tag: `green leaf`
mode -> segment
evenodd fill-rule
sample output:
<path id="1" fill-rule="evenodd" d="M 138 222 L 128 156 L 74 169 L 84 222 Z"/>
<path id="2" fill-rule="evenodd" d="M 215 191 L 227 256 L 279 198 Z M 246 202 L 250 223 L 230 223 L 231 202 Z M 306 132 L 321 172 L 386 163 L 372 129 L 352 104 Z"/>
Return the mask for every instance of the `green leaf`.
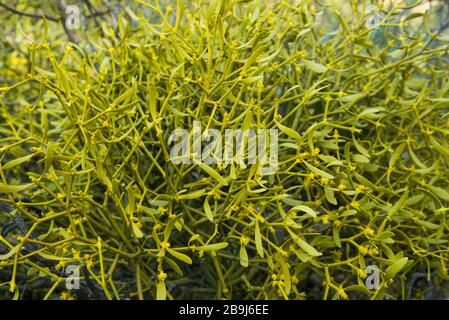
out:
<path id="1" fill-rule="evenodd" d="M 162 282 L 158 282 L 157 287 L 157 289 L 156 300 L 166 300 L 166 289 L 165 282 L 161 281 Z"/>
<path id="2" fill-rule="evenodd" d="M 206 198 L 204 204 L 204 208 L 206 216 L 212 223 L 214 219 L 214 217 L 208 201 L 208 198 Z"/>
<path id="3" fill-rule="evenodd" d="M 125 92 L 114 100 L 111 105 L 114 107 L 117 107 L 120 103 L 124 101 L 135 93 L 135 86 L 133 86 L 130 88 Z"/>
<path id="4" fill-rule="evenodd" d="M 340 98 L 341 101 L 344 102 L 351 102 L 359 100 L 365 96 L 365 94 L 363 93 L 354 93 L 356 94 L 347 95 Z"/>
<path id="5" fill-rule="evenodd" d="M 414 12 L 416 13 L 413 13 L 407 16 L 404 20 L 404 22 L 420 17 L 424 16 L 423 15 L 423 13 L 418 12 Z"/>
<path id="6" fill-rule="evenodd" d="M 188 264 L 192 264 L 192 262 L 191 258 L 186 255 L 179 252 L 173 249 L 168 248 L 167 251 L 174 257 L 179 260 L 184 262 Z"/>
<path id="7" fill-rule="evenodd" d="M 9 259 L 11 257 L 15 254 L 17 253 L 20 248 L 22 244 L 20 243 L 14 247 L 7 253 L 3 255 L 0 255 L 0 261 Z"/>
<path id="8" fill-rule="evenodd" d="M 363 176 L 356 172 L 354 172 L 354 175 L 357 180 L 363 185 L 370 188 L 370 189 L 375 190 L 377 189 L 376 185 L 375 185 L 369 180 Z"/>
<path id="9" fill-rule="evenodd" d="M 430 222 L 421 220 L 417 220 L 416 223 L 427 229 L 435 230 L 439 228 L 440 226 L 439 224 L 435 224 Z"/>
<path id="10" fill-rule="evenodd" d="M 287 263 L 284 260 L 280 259 L 279 262 L 281 266 L 282 274 L 284 275 L 285 293 L 288 295 L 290 293 L 291 289 L 291 277 L 289 267 Z"/>
<path id="11" fill-rule="evenodd" d="M 362 163 L 368 163 L 370 162 L 369 158 L 363 155 L 359 154 L 355 154 L 354 156 L 353 154 L 353 159 L 355 162 Z"/>
<path id="12" fill-rule="evenodd" d="M 176 262 L 167 256 L 165 256 L 164 259 L 173 269 L 176 273 L 182 276 L 183 274 L 182 270 L 180 268 Z"/>
<path id="13" fill-rule="evenodd" d="M 248 109 L 246 113 L 246 115 L 242 125 L 242 131 L 247 130 L 251 128 L 251 124 L 253 123 L 253 114 L 252 110 Z"/>
<path id="14" fill-rule="evenodd" d="M 414 152 L 410 144 L 408 146 L 408 150 L 411 157 L 415 164 L 421 168 L 422 168 L 424 169 L 428 167 L 423 163 L 422 162 Z"/>
<path id="15" fill-rule="evenodd" d="M 303 59 L 302 60 L 302 61 L 307 68 L 312 71 L 318 73 L 323 73 L 327 71 L 329 69 L 323 65 L 309 60 Z"/>
<path id="16" fill-rule="evenodd" d="M 369 295 L 371 295 L 370 289 L 369 291 L 366 287 L 367 286 L 359 285 L 353 285 L 346 287 L 344 290 L 347 292 L 354 291 L 363 293 Z"/>
<path id="17" fill-rule="evenodd" d="M 107 186 L 108 190 L 111 191 L 113 190 L 113 186 L 111 181 L 107 175 L 105 170 L 103 168 L 102 164 L 99 164 L 99 161 L 97 161 L 97 166 L 95 170 L 94 168 L 94 171 L 99 179 L 103 184 Z"/>
<path id="18" fill-rule="evenodd" d="M 331 188 L 327 187 L 324 188 L 325 194 L 325 196 L 328 202 L 334 205 L 337 205 L 337 201 L 335 197 L 334 192 Z"/>
<path id="19" fill-rule="evenodd" d="M 39 255 L 44 258 L 48 260 L 59 261 L 65 261 L 72 260 L 71 258 L 67 257 L 61 257 L 54 255 L 46 253 L 41 251 L 40 253 L 39 251 Z"/>
<path id="20" fill-rule="evenodd" d="M 148 94 L 148 103 L 151 117 L 153 121 L 156 121 L 158 117 L 157 106 L 157 92 L 156 87 L 154 83 L 149 83 Z"/>
<path id="21" fill-rule="evenodd" d="M 389 208 L 388 215 L 390 217 L 396 213 L 403 205 L 408 196 L 409 192 L 407 189 L 400 198 L 390 210 Z"/>
<path id="22" fill-rule="evenodd" d="M 386 231 L 382 232 L 376 235 L 375 238 L 377 240 L 381 240 L 393 237 L 395 234 L 393 232 L 389 231 Z"/>
<path id="23" fill-rule="evenodd" d="M 278 128 L 285 134 L 289 137 L 297 141 L 297 142 L 301 142 L 302 140 L 301 135 L 296 131 L 283 125 L 279 123 L 277 123 Z"/>
<path id="24" fill-rule="evenodd" d="M 368 108 L 359 113 L 357 116 L 358 119 L 362 117 L 364 117 L 370 119 L 375 119 L 380 118 L 383 114 L 380 112 L 385 111 L 385 108 L 383 107 L 374 107 L 372 108 Z"/>
<path id="25" fill-rule="evenodd" d="M 408 257 L 404 257 L 398 260 L 390 266 L 388 268 L 385 275 L 386 279 L 393 279 L 396 275 L 398 273 L 401 271 L 408 261 Z"/>
<path id="26" fill-rule="evenodd" d="M 130 217 L 131 218 L 132 218 L 134 214 L 135 204 L 135 196 L 133 188 L 130 186 L 127 188 L 128 202 L 126 209 L 127 212 Z"/>
<path id="27" fill-rule="evenodd" d="M 306 162 L 304 162 L 307 167 L 313 172 L 316 174 L 325 178 L 332 179 L 334 179 L 334 176 L 328 173 L 313 166 Z"/>
<path id="28" fill-rule="evenodd" d="M 131 224 L 132 226 L 133 232 L 136 237 L 137 238 L 141 238 L 145 235 L 143 233 L 136 224 L 132 222 Z"/>
<path id="29" fill-rule="evenodd" d="M 229 245 L 228 244 L 227 242 L 220 242 L 222 243 L 211 244 L 199 246 L 196 247 L 196 250 L 201 251 L 217 251 L 225 248 Z"/>
<path id="30" fill-rule="evenodd" d="M 34 154 L 27 155 L 10 161 L 3 166 L 3 169 L 10 169 L 16 166 L 28 161 L 38 153 L 32 153 Z"/>
<path id="31" fill-rule="evenodd" d="M 316 256 L 320 256 L 323 254 L 319 252 L 305 241 L 298 237 L 295 240 L 299 247 L 305 251 L 305 252 L 314 257 Z"/>
<path id="32" fill-rule="evenodd" d="M 400 158 L 403 151 L 406 145 L 405 143 L 401 143 L 403 144 L 399 145 L 393 153 L 389 161 L 389 167 L 393 167 L 398 159 Z"/>
<path id="33" fill-rule="evenodd" d="M 198 162 L 197 165 L 204 171 L 208 174 L 218 182 L 225 186 L 229 185 L 228 184 L 227 182 L 219 173 L 209 166 L 201 162 Z"/>
<path id="34" fill-rule="evenodd" d="M 303 262 L 307 262 L 314 257 L 306 253 L 302 250 L 300 249 L 296 249 L 298 250 L 294 250 L 295 253 L 298 258 L 299 259 Z"/>
<path id="35" fill-rule="evenodd" d="M 353 141 L 354 145 L 359 152 L 367 158 L 370 158 L 370 155 L 367 149 L 365 148 L 354 139 L 356 138 L 353 138 Z"/>
<path id="36" fill-rule="evenodd" d="M 178 198 L 182 200 L 188 200 L 200 198 L 201 196 L 205 194 L 206 189 L 203 189 L 195 191 L 185 194 L 178 195 Z"/>
<path id="37" fill-rule="evenodd" d="M 404 205 L 407 206 L 411 206 L 416 204 L 420 202 L 425 196 L 423 194 L 420 194 L 413 196 L 404 201 Z"/>
<path id="38" fill-rule="evenodd" d="M 449 193 L 445 190 L 439 187 L 433 186 L 429 186 L 429 189 L 437 196 L 441 199 L 448 201 L 449 201 Z"/>
<path id="39" fill-rule="evenodd" d="M 275 52 L 268 56 L 260 59 L 259 58 L 258 63 L 262 64 L 270 61 L 275 58 L 276 55 L 281 51 L 283 47 L 282 46 L 278 48 Z"/>
<path id="40" fill-rule="evenodd" d="M 257 219 L 256 218 L 255 227 L 255 239 L 256 249 L 258 253 L 262 258 L 264 257 L 264 253 L 261 236 L 259 223 Z"/>
<path id="41" fill-rule="evenodd" d="M 54 153 L 56 149 L 56 144 L 52 142 L 51 143 L 49 142 L 47 146 L 45 161 L 45 164 L 44 173 L 46 173 L 52 165 L 54 157 Z"/>
<path id="42" fill-rule="evenodd" d="M 0 183 L 0 193 L 18 193 L 32 186 L 33 185 L 32 183 L 28 184 L 20 185 L 10 185 L 2 183 Z"/>
<path id="43" fill-rule="evenodd" d="M 312 216 L 312 217 L 316 217 L 316 212 L 312 209 L 311 208 L 304 205 L 298 205 L 291 208 L 290 211 L 301 211 L 306 213 Z"/>
<path id="44" fill-rule="evenodd" d="M 164 233 L 164 241 L 168 241 L 172 232 L 172 230 L 176 222 L 177 218 L 173 219 L 170 219 L 165 228 Z"/>
<path id="45" fill-rule="evenodd" d="M 287 227 L 287 230 L 293 239 L 298 245 L 298 246 L 308 254 L 313 257 L 320 256 L 323 254 L 319 252 L 314 248 L 306 242 L 300 238 L 289 229 Z"/>
<path id="46" fill-rule="evenodd" d="M 339 227 L 337 227 L 334 223 L 333 228 L 333 237 L 334 241 L 337 246 L 337 247 L 341 248 L 340 232 L 339 234 L 340 230 Z"/>
<path id="47" fill-rule="evenodd" d="M 349 209 L 342 212 L 344 213 L 340 214 L 340 217 L 344 217 L 351 216 L 357 214 L 357 210 L 351 209 Z"/>

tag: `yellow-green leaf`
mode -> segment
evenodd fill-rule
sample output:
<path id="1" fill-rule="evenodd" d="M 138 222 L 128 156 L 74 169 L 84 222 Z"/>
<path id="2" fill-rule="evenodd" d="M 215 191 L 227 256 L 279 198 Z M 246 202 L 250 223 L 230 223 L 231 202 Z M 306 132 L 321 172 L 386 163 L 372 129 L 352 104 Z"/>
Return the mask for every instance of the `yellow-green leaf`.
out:
<path id="1" fill-rule="evenodd" d="M 327 67 L 326 67 L 323 65 L 309 60 L 303 59 L 302 60 L 303 62 L 308 69 L 314 72 L 319 73 L 323 73 L 327 71 Z"/>
<path id="2" fill-rule="evenodd" d="M 401 271 L 408 261 L 408 257 L 404 257 L 398 260 L 390 266 L 388 268 L 385 275 L 386 279 L 391 279 L 395 277 L 395 275 Z"/>
<path id="3" fill-rule="evenodd" d="M 173 249 L 168 248 L 167 251 L 173 256 L 177 259 L 184 262 L 188 264 L 192 264 L 192 262 L 191 258 L 186 255 L 179 252 Z"/>
<path id="4" fill-rule="evenodd" d="M 325 178 L 332 179 L 334 179 L 334 176 L 328 173 L 313 166 L 306 162 L 304 162 L 307 167 L 314 173 Z"/>
<path id="5" fill-rule="evenodd" d="M 332 204 L 337 205 L 337 201 L 335 197 L 334 192 L 331 188 L 327 187 L 325 187 L 325 196 L 328 202 Z"/>
<path id="6" fill-rule="evenodd" d="M 296 238 L 296 242 L 300 248 L 304 250 L 307 253 L 312 256 L 320 256 L 323 254 L 319 252 L 305 241 L 298 237 Z"/>
<path id="7" fill-rule="evenodd" d="M 308 254 L 313 257 L 323 255 L 305 241 L 300 238 L 289 229 L 287 229 L 292 238 L 298 245 L 298 246 Z"/>
<path id="8" fill-rule="evenodd" d="M 341 248 L 340 231 L 339 227 L 335 224 L 333 226 L 333 237 L 334 241 L 337 246 L 337 247 Z"/>
<path id="9" fill-rule="evenodd" d="M 362 93 L 354 93 L 356 94 L 352 94 L 344 96 L 341 98 L 339 99 L 343 102 L 351 102 L 356 101 L 364 97 L 366 95 Z"/>
<path id="10" fill-rule="evenodd" d="M 227 181 L 223 177 L 219 175 L 219 173 L 209 166 L 201 162 L 198 162 L 197 165 L 204 171 L 208 174 L 218 182 L 226 186 L 228 185 Z"/>
<path id="11" fill-rule="evenodd" d="M 166 300 L 166 289 L 165 282 L 162 281 L 157 284 L 157 290 L 156 299 L 159 300 Z"/>
<path id="12" fill-rule="evenodd" d="M 302 139 L 300 134 L 296 131 L 279 123 L 277 123 L 278 128 L 284 133 L 291 138 L 297 141 L 297 142 L 301 142 Z"/>
<path id="13" fill-rule="evenodd" d="M 400 157 L 406 145 L 404 142 L 403 144 L 399 145 L 393 153 L 389 161 L 389 167 L 393 167 L 395 164 L 395 163 Z"/>
<path id="14" fill-rule="evenodd" d="M 133 218 L 135 205 L 135 196 L 134 191 L 130 185 L 127 189 L 128 199 L 128 203 L 126 209 L 127 212 L 131 219 Z"/>
<path id="15" fill-rule="evenodd" d="M 449 201 L 449 195 L 448 191 L 445 190 L 439 187 L 433 186 L 429 186 L 429 188 L 435 195 L 444 200 Z"/>
<path id="16" fill-rule="evenodd" d="M 256 218 L 255 227 L 255 239 L 256 249 L 261 258 L 262 257 L 264 256 L 264 252 L 262 242 L 260 228 L 258 220 Z"/>
<path id="17" fill-rule="evenodd" d="M 293 207 L 289 210 L 294 211 L 301 211 L 306 213 L 314 217 L 316 216 L 316 212 L 312 209 L 311 208 L 304 205 L 298 205 Z"/>
<path id="18" fill-rule="evenodd" d="M 0 183 L 0 193 L 17 193 L 22 191 L 32 186 L 33 185 L 32 183 L 28 184 L 20 185 L 10 185 L 2 183 Z"/>
<path id="19" fill-rule="evenodd" d="M 389 209 L 388 216 L 391 216 L 395 214 L 403 205 L 408 196 L 409 192 L 407 189 L 400 198 L 390 210 Z"/>
<path id="20" fill-rule="evenodd" d="M 248 255 L 246 249 L 244 245 L 241 245 L 240 248 L 240 264 L 244 267 L 248 267 Z"/>
<path id="21" fill-rule="evenodd" d="M 156 121 L 158 117 L 157 106 L 157 93 L 156 88 L 154 83 L 150 83 L 149 86 L 148 98 L 149 100 L 148 102 L 149 106 L 150 114 L 153 121 Z"/>
<path id="22" fill-rule="evenodd" d="M 228 243 L 227 242 L 223 242 L 221 243 L 212 244 L 206 245 L 198 246 L 197 245 L 196 250 L 201 251 L 215 251 L 223 249 L 227 247 L 228 245 Z"/>
<path id="23" fill-rule="evenodd" d="M 36 153 L 32 153 L 34 154 L 27 155 L 10 161 L 3 166 L 3 169 L 10 169 L 14 167 L 30 160 L 30 159 L 36 155 Z"/>
<path id="24" fill-rule="evenodd" d="M 143 233 L 135 223 L 131 223 L 134 235 L 137 237 L 135 238 L 141 238 L 145 235 Z"/>
<path id="25" fill-rule="evenodd" d="M 202 189 L 200 190 L 194 191 L 186 194 L 182 194 L 177 197 L 180 199 L 185 200 L 196 199 L 200 197 L 205 194 L 206 189 Z"/>
<path id="26" fill-rule="evenodd" d="M 369 158 L 368 158 L 365 156 L 360 154 L 356 154 L 353 156 L 353 160 L 356 162 L 361 163 L 368 163 L 370 162 Z"/>
<path id="27" fill-rule="evenodd" d="M 204 204 L 204 208 L 206 216 L 212 223 L 213 221 L 214 217 L 211 209 L 207 198 L 206 197 Z"/>
<path id="28" fill-rule="evenodd" d="M 288 295 L 290 293 L 291 287 L 291 278 L 288 264 L 283 260 L 279 260 L 280 266 L 281 264 L 282 273 L 284 276 L 285 293 Z"/>
<path id="29" fill-rule="evenodd" d="M 18 244 L 14 247 L 7 253 L 3 255 L 0 255 L 0 261 L 2 260 L 6 260 L 13 256 L 20 248 L 21 246 L 20 242 L 19 244 Z"/>
<path id="30" fill-rule="evenodd" d="M 298 249 L 293 251 L 295 252 L 295 253 L 298 258 L 303 262 L 308 262 L 311 258 L 312 260 L 312 256 L 311 256 L 303 251 L 304 250 Z"/>
<path id="31" fill-rule="evenodd" d="M 109 178 L 106 173 L 101 164 L 98 164 L 98 160 L 96 169 L 94 169 L 94 171 L 99 179 L 103 184 L 107 186 L 108 190 L 112 191 L 113 188 L 111 180 Z"/>

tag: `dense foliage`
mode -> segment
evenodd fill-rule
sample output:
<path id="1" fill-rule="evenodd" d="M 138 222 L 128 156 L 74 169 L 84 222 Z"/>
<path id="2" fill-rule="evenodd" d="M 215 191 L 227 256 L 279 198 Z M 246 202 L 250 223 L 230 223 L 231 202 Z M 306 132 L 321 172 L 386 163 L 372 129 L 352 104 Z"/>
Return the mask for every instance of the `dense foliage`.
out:
<path id="1" fill-rule="evenodd" d="M 163 2 L 140 0 L 133 3 L 107 6 L 93 0 L 92 5 L 105 12 L 84 19 L 80 30 L 64 30 L 62 20 L 51 21 L 58 9 L 43 5 L 50 19 L 44 19 L 23 0 L 14 8 L 39 15 L 31 18 L 0 8 L 8 33 L 0 48 L 0 179 L 2 235 L 0 239 L 0 298 L 189 299 L 401 299 L 442 297 L 447 289 L 449 252 L 449 140 L 449 98 L 448 39 L 439 16 L 447 9 L 438 3 L 429 11 L 420 10 L 426 2 L 380 2 L 376 10 L 367 11 L 368 1 L 185 1 Z M 175 128 L 191 129 L 195 120 L 205 129 L 279 129 L 279 167 L 274 175 L 260 175 L 260 165 L 174 164 L 170 159 L 170 135 Z M 80 264 L 81 289 L 66 290 L 66 267 Z M 380 287 L 371 290 L 366 287 L 367 265 L 380 269 Z M 366 23 L 374 17 L 381 19 L 377 25 Z"/>

